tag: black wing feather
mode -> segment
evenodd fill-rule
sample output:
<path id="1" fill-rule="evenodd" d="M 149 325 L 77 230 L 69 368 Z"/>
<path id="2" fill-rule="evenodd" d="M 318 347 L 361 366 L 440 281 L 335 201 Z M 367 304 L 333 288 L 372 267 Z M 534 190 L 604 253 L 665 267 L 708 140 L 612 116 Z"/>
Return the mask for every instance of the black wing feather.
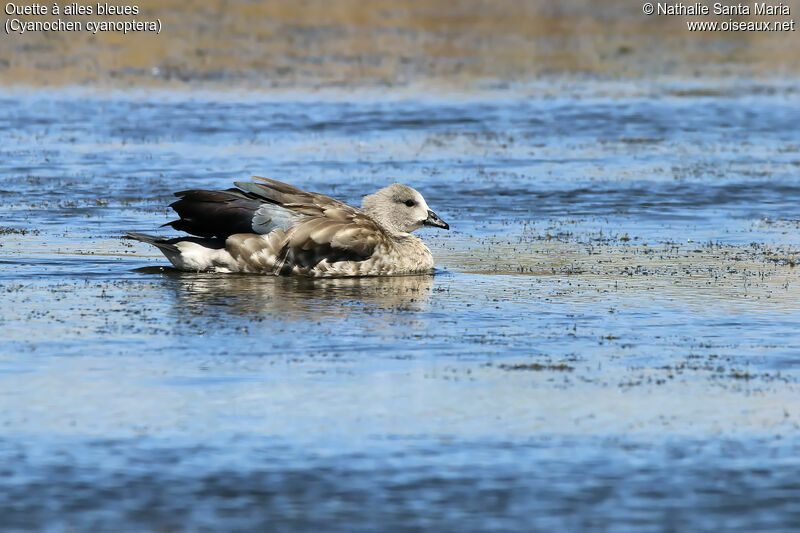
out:
<path id="1" fill-rule="evenodd" d="M 224 239 L 233 234 L 240 233 L 253 233 L 252 219 L 262 202 L 248 194 L 237 189 L 229 189 L 225 191 L 188 190 L 175 193 L 180 199 L 170 205 L 181 218 L 163 225 L 197 236 L 209 238 L 213 237 Z"/>

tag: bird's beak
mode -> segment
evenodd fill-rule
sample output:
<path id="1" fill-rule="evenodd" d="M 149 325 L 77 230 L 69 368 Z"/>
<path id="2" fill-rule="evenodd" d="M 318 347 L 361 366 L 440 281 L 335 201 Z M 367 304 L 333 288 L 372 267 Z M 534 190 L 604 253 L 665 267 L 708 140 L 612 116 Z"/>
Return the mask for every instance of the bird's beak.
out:
<path id="1" fill-rule="evenodd" d="M 423 223 L 424 226 L 428 226 L 442 228 L 449 231 L 449 225 L 436 215 L 432 210 L 428 210 L 428 217 Z"/>

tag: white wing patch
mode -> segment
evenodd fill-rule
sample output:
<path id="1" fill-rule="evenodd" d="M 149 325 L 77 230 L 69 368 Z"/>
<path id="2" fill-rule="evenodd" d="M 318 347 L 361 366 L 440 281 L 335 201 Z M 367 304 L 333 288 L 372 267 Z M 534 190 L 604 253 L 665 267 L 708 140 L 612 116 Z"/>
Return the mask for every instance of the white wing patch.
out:
<path id="1" fill-rule="evenodd" d="M 252 228 L 254 232 L 261 234 L 267 234 L 277 228 L 287 231 L 300 217 L 295 213 L 290 210 L 276 204 L 264 203 L 255 213 L 252 220 Z"/>

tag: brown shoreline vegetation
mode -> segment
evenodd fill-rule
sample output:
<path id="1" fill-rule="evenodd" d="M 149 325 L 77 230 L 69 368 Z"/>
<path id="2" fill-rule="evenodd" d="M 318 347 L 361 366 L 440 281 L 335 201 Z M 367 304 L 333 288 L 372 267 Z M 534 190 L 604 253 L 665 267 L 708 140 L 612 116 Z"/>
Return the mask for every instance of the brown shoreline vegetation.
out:
<path id="1" fill-rule="evenodd" d="M 161 20 L 162 34 L 105 32 L 30 32 L 20 35 L 3 35 L 0 50 L 0 75 L 6 85 L 173 86 L 193 85 L 237 88 L 369 86 L 403 86 L 417 83 L 465 86 L 484 80 L 522 81 L 551 76 L 577 75 L 603 79 L 636 78 L 658 75 L 685 77 L 708 76 L 796 76 L 800 69 L 800 32 L 688 32 L 685 16 L 644 16 L 641 5 L 625 0 L 605 2 L 570 0 L 560 2 L 503 0 L 457 0 L 450 2 L 375 0 L 232 2 L 217 0 L 200 3 L 141 0 L 137 17 L 60 16 L 75 21 L 104 20 Z M 24 20 L 57 20 L 59 16 L 9 16 L 2 17 Z M 730 17 L 709 16 L 701 20 L 726 20 Z M 788 17 L 770 17 L 766 20 L 784 20 Z"/>

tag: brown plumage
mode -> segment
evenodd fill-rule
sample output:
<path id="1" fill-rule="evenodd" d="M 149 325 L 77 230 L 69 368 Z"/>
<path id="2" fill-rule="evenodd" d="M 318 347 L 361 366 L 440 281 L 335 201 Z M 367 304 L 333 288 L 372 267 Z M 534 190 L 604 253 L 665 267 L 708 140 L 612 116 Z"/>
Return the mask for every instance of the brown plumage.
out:
<path id="1" fill-rule="evenodd" d="M 365 276 L 406 274 L 432 271 L 434 259 L 422 240 L 409 233 L 425 225 L 449 229 L 448 225 L 429 209 L 422 195 L 412 188 L 395 183 L 365 198 L 360 209 L 318 193 L 308 192 L 269 178 L 254 177 L 255 182 L 236 182 L 237 189 L 218 191 L 187 190 L 175 194 L 181 199 L 170 205 L 181 218 L 166 224 L 202 238 L 161 239 L 135 233 L 127 236 L 158 246 L 177 269 L 195 271 L 242 272 L 311 276 Z"/>

